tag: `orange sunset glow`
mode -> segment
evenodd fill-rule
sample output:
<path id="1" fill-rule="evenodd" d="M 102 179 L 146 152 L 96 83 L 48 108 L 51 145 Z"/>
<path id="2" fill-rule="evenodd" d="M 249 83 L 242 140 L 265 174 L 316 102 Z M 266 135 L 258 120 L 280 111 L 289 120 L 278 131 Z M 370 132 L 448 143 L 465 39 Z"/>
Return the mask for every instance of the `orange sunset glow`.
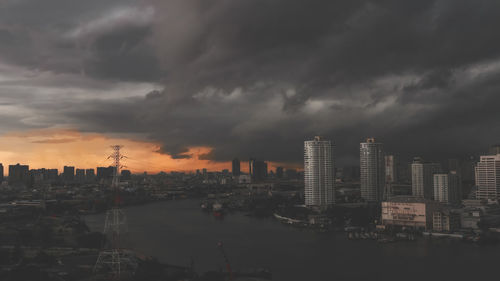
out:
<path id="1" fill-rule="evenodd" d="M 216 162 L 208 160 L 200 160 L 198 156 L 211 152 L 210 147 L 191 147 L 186 154 L 192 158 L 184 159 L 173 159 L 168 155 L 157 152 L 160 146 L 158 143 L 120 138 L 116 138 L 94 133 L 83 133 L 75 130 L 63 129 L 45 129 L 10 133 L 0 136 L 0 161 L 4 166 L 18 163 L 30 165 L 30 169 L 45 168 L 56 168 L 61 171 L 64 165 L 80 168 L 94 168 L 98 166 L 110 166 L 112 161 L 106 158 L 112 152 L 110 146 L 116 144 L 124 145 L 123 152 L 127 157 L 124 161 L 124 165 L 134 173 L 144 172 L 155 173 L 162 171 L 192 171 L 198 169 L 206 168 L 210 171 L 230 169 L 230 162 Z"/>

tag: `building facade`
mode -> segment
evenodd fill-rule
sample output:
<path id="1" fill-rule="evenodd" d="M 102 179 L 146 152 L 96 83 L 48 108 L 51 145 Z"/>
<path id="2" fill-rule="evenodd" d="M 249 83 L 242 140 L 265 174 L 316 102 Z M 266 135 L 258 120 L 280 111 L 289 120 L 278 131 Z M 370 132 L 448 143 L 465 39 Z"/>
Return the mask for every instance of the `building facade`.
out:
<path id="1" fill-rule="evenodd" d="M 384 194 L 386 178 L 385 169 L 385 161 L 382 143 L 376 143 L 374 138 L 368 138 L 365 143 L 360 143 L 360 169 L 361 191 L 361 197 L 368 202 L 381 202 L 384 198 Z"/>
<path id="2" fill-rule="evenodd" d="M 314 140 L 304 142 L 304 172 L 305 194 L 305 206 L 312 206 L 327 207 L 333 205 L 335 200 L 334 181 L 334 170 L 333 147 L 331 141 L 322 139 L 323 138 L 317 136 Z"/>
<path id="3" fill-rule="evenodd" d="M 476 197 L 478 199 L 483 199 L 498 200 L 500 196 L 500 154 L 494 155 L 480 156 L 480 162 L 477 163 L 475 170 L 475 183 L 477 188 Z"/>
<path id="4" fill-rule="evenodd" d="M 455 205 L 460 203 L 462 198 L 461 194 L 460 181 L 458 174 L 454 171 L 447 174 L 433 174 L 434 196 L 434 200 L 444 203 Z"/>
<path id="5" fill-rule="evenodd" d="M 429 199 L 434 199 L 434 180 L 433 175 L 436 174 L 441 173 L 441 165 L 438 163 L 429 163 L 425 162 L 420 158 L 415 158 L 411 166 L 412 182 L 412 196 L 419 197 Z"/>
<path id="6" fill-rule="evenodd" d="M 381 207 L 382 207 L 381 214 L 382 224 L 386 226 L 411 227 L 416 229 L 427 230 L 432 229 L 433 225 L 433 214 L 439 207 L 439 203 L 434 201 L 418 197 L 394 197 L 386 201 L 382 202 Z"/>
<path id="7" fill-rule="evenodd" d="M 442 210 L 440 211 L 435 211 L 433 214 L 433 231 L 442 232 L 449 232 L 457 230 L 460 228 L 460 224 L 461 218 L 460 214 L 452 212 L 448 210 Z"/>

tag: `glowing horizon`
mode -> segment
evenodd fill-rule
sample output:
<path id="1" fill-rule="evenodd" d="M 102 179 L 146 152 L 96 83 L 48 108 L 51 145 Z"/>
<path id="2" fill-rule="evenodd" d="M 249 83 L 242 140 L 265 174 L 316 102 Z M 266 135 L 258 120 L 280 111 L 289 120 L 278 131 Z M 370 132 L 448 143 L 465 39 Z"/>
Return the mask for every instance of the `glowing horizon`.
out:
<path id="1" fill-rule="evenodd" d="M 135 140 L 123 137 L 111 137 L 95 133 L 85 133 L 72 129 L 40 129 L 20 132 L 11 132 L 0 136 L 0 162 L 4 167 L 4 174 L 8 175 L 8 166 L 17 164 L 28 165 L 30 169 L 38 169 L 42 168 L 57 169 L 61 173 L 64 166 L 73 166 L 79 169 L 94 169 L 98 167 L 107 167 L 112 165 L 112 161 L 106 158 L 112 153 L 111 146 L 116 144 L 123 145 L 122 151 L 127 157 L 124 161 L 125 168 L 135 174 L 145 172 L 154 174 L 161 172 L 192 172 L 205 168 L 209 171 L 220 171 L 226 169 L 231 170 L 231 161 L 224 162 L 200 159 L 200 156 L 210 153 L 213 148 L 207 147 L 190 147 L 185 154 L 190 158 L 174 159 L 169 155 L 158 152 L 161 144 L 153 142 L 140 140 Z M 284 165 L 278 163 L 268 162 L 269 169 Z M 248 172 L 248 165 L 241 165 L 242 172 Z M 290 167 L 295 165 L 285 165 Z"/>

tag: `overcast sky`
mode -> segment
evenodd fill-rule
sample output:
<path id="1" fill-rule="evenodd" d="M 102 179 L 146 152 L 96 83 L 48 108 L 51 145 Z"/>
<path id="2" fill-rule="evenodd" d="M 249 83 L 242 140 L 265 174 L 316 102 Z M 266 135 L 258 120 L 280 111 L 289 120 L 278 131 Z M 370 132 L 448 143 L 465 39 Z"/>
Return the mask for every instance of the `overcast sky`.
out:
<path id="1" fill-rule="evenodd" d="M 189 147 L 207 146 L 215 149 L 202 158 L 224 162 L 236 156 L 245 159 L 251 156 L 270 161 L 301 163 L 303 155 L 303 141 L 322 134 L 335 142 L 339 163 L 355 163 L 359 156 L 359 142 L 372 136 L 385 144 L 386 150 L 405 157 L 422 156 L 430 160 L 481 153 L 500 140 L 500 0 L 390 1 L 216 0 L 84 0 L 0 0 L 0 134 L 26 130 L 63 128 L 161 143 L 163 153 L 182 159 Z"/>

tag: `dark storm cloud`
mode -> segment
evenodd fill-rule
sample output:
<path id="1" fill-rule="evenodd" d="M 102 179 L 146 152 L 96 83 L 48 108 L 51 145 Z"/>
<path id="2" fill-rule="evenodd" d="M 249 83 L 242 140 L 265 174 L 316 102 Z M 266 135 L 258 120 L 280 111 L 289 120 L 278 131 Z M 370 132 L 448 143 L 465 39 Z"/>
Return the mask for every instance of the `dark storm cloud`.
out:
<path id="1" fill-rule="evenodd" d="M 163 143 L 160 152 L 187 159 L 187 148 L 193 146 L 209 146 L 215 149 L 203 159 L 228 160 L 236 156 L 243 159 L 251 156 L 274 161 L 301 162 L 303 140 L 320 133 L 336 141 L 339 162 L 355 161 L 359 142 L 368 136 L 377 137 L 386 144 L 386 149 L 407 157 L 421 155 L 432 159 L 480 152 L 500 138 L 499 128 L 500 52 L 500 1 L 363 1 L 235 0 L 103 1 L 80 1 L 74 8 L 65 1 L 8 1 L 0 9 L 0 53 L 6 64 L 75 76 L 79 91 L 90 93 L 73 98 L 59 89 L 61 102 L 31 102 L 24 107 L 42 115 L 47 126 L 69 124 L 85 131 L 139 135 Z M 131 83 L 157 82 L 163 85 L 162 90 L 145 89 L 134 96 L 99 96 L 96 92 L 103 87 L 104 81 L 127 81 Z M 51 83 L 39 81 L 37 85 L 64 82 L 51 76 Z M 38 8 L 38 14 L 28 8 Z"/>

